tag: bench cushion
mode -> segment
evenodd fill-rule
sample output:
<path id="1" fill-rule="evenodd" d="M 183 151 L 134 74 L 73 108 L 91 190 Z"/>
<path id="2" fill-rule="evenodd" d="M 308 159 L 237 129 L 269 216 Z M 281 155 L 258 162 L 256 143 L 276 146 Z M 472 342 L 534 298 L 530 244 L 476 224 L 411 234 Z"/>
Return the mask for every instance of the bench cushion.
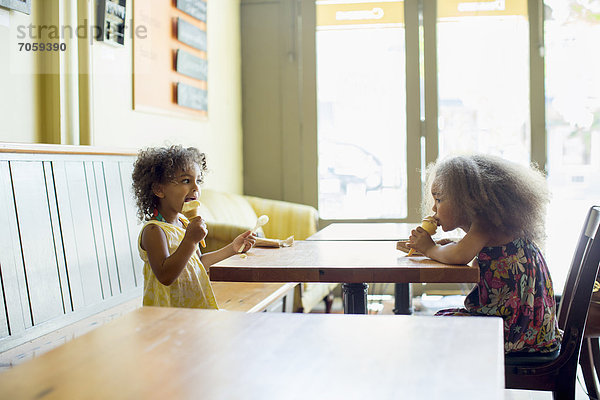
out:
<path id="1" fill-rule="evenodd" d="M 257 216 L 250 204 L 246 201 L 242 195 L 217 191 L 208 189 L 203 189 L 200 197 L 201 207 L 201 215 L 206 221 L 209 232 L 206 241 L 207 247 L 203 250 L 204 252 L 213 251 L 227 245 L 238 235 L 254 227 L 257 220 Z M 262 229 L 258 230 L 259 235 L 264 235 Z"/>

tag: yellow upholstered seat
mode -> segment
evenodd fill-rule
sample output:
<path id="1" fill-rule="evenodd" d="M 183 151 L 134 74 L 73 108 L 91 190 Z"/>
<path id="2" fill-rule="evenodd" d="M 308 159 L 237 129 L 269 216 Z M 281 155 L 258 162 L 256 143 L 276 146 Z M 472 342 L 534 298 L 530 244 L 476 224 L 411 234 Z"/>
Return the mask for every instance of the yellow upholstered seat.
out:
<path id="1" fill-rule="evenodd" d="M 204 252 L 216 250 L 228 244 L 238 235 L 255 226 L 258 216 L 265 215 L 269 216 L 269 221 L 258 233 L 268 238 L 281 239 L 294 235 L 295 240 L 303 240 L 317 231 L 318 211 L 313 207 L 295 203 L 222 192 L 208 189 L 204 189 L 200 197 L 201 207 L 201 215 L 206 221 L 209 232 L 206 238 L 206 246 Z M 299 285 L 294 300 L 294 310 L 308 312 L 335 288 L 338 284 L 307 283 Z"/>
<path id="2" fill-rule="evenodd" d="M 241 195 L 206 189 L 202 191 L 200 198 L 201 208 L 201 215 L 206 221 L 209 232 L 206 241 L 207 246 L 203 251 L 207 252 L 216 250 L 228 244 L 238 235 L 254 227 L 257 220 L 257 215 L 245 197 Z M 264 232 L 259 229 L 259 235 Z"/>
<path id="3" fill-rule="evenodd" d="M 266 237 L 271 238 L 284 239 L 292 235 L 297 240 L 304 240 L 317 231 L 318 214 L 316 209 L 310 206 L 287 202 L 260 198 L 249 196 L 244 196 L 252 207 L 257 216 L 266 215 L 270 217 L 270 222 L 263 226 L 264 233 Z"/>

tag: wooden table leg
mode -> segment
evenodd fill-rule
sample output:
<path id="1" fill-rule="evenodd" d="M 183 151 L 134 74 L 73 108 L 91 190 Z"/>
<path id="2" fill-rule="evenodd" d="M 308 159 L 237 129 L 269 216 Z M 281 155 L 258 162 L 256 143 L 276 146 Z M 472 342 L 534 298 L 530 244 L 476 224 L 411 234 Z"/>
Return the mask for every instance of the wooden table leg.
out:
<path id="1" fill-rule="evenodd" d="M 343 293 L 344 313 L 347 314 L 367 314 L 367 299 L 368 283 L 343 283 L 342 286 Z"/>
<path id="2" fill-rule="evenodd" d="M 411 287 L 410 283 L 395 283 L 395 295 L 394 314 L 399 315 L 408 315 L 412 314 L 412 294 Z"/>

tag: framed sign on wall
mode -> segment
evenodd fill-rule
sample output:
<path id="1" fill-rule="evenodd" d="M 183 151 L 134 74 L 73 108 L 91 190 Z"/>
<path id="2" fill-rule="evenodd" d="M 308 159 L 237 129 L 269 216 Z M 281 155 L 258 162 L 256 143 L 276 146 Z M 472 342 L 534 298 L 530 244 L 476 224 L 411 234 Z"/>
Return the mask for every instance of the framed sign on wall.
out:
<path id="1" fill-rule="evenodd" d="M 119 45 L 124 45 L 125 37 L 126 13 L 126 0 L 99 0 L 97 12 L 98 26 L 101 28 L 97 39 L 110 44 Z"/>
<path id="2" fill-rule="evenodd" d="M 19 11 L 27 14 L 31 14 L 31 0 L 0 0 L 0 7 L 3 7 Z"/>
<path id="3" fill-rule="evenodd" d="M 134 27 L 144 27 L 147 35 L 134 35 L 134 109 L 142 111 L 178 116 L 196 117 L 204 120 L 208 115 L 208 103 L 207 10 L 207 0 L 146 0 L 134 2 Z"/>

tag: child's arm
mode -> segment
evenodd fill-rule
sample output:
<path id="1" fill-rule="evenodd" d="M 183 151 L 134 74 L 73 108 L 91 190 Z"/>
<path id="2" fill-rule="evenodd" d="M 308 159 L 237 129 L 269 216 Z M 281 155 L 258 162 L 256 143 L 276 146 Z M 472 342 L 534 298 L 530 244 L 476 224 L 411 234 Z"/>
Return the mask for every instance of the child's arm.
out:
<path id="1" fill-rule="evenodd" d="M 409 241 L 407 240 L 399 240 L 396 245 L 397 249 L 407 253 L 410 251 L 410 247 L 407 246 L 407 245 Z M 436 244 L 441 245 L 445 245 L 450 243 L 454 243 L 458 240 L 447 239 L 449 238 L 445 238 L 435 241 Z"/>
<path id="2" fill-rule="evenodd" d="M 149 224 L 142 233 L 141 244 L 143 249 L 147 252 L 149 264 L 160 283 L 167 286 L 173 283 L 187 264 L 191 256 L 197 249 L 198 244 L 206 235 L 207 230 L 204 222 L 199 218 L 195 221 L 191 222 L 186 229 L 185 236 L 177 249 L 173 254 L 169 254 L 169 251 L 166 237 L 162 229 L 154 224 Z"/>
<path id="3" fill-rule="evenodd" d="M 451 242 L 444 245 L 436 245 L 426 231 L 420 227 L 412 231 L 411 237 L 409 238 L 408 247 L 416 249 L 426 256 L 435 260 L 448 264 L 466 264 L 474 258 L 489 241 L 489 236 L 486 231 L 479 228 L 479 224 L 473 223 L 466 235 L 459 242 Z"/>
<path id="4" fill-rule="evenodd" d="M 237 236 L 237 237 L 228 245 L 218 250 L 201 255 L 201 261 L 207 271 L 214 264 L 238 253 L 237 250 L 244 245 L 243 252 L 248 251 L 255 244 L 255 236 L 252 231 L 247 231 Z"/>

